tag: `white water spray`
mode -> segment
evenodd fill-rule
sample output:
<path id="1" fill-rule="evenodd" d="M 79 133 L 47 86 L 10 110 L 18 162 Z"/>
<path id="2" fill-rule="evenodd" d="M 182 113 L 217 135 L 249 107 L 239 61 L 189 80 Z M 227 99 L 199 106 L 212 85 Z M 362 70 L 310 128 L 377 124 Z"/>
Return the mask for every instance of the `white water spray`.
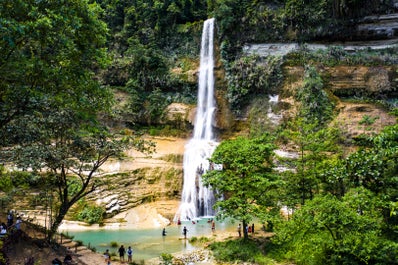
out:
<path id="1" fill-rule="evenodd" d="M 271 123 L 277 125 L 279 124 L 282 118 L 282 115 L 274 112 L 273 110 L 273 106 L 277 105 L 279 101 L 279 95 L 269 95 L 269 106 L 267 116 Z"/>
<path id="2" fill-rule="evenodd" d="M 214 214 L 212 207 L 214 203 L 214 195 L 211 189 L 204 186 L 200 177 L 208 170 L 212 168 L 208 160 L 214 151 L 218 143 L 215 141 L 213 133 L 214 113 L 216 109 L 214 95 L 214 49 L 213 45 L 214 39 L 214 18 L 205 21 L 203 27 L 201 45 L 199 82 L 197 110 L 194 127 L 194 133 L 193 137 L 185 147 L 183 166 L 184 174 L 184 181 L 181 201 L 179 209 L 174 219 L 177 220 L 190 220 L 202 216 L 213 216 Z"/>

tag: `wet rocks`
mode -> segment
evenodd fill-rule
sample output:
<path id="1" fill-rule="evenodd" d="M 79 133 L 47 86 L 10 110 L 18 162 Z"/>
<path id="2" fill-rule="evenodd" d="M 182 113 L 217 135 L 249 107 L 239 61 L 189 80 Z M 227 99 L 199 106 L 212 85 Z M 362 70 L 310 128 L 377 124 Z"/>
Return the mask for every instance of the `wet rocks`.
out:
<path id="1" fill-rule="evenodd" d="M 173 260 L 173 264 L 180 265 L 191 264 L 195 264 L 208 263 L 212 258 L 212 257 L 209 251 L 201 249 L 190 252 L 181 254 L 174 256 Z"/>

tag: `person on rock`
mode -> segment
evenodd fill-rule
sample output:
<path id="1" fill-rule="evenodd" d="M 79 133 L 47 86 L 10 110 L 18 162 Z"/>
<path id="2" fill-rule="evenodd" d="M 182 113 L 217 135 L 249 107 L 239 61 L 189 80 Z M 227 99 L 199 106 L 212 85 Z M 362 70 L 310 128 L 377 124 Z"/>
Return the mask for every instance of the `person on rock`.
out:
<path id="1" fill-rule="evenodd" d="M 104 254 L 104 258 L 105 258 L 106 265 L 110 265 L 111 263 L 111 257 L 108 249 L 107 248 Z"/>

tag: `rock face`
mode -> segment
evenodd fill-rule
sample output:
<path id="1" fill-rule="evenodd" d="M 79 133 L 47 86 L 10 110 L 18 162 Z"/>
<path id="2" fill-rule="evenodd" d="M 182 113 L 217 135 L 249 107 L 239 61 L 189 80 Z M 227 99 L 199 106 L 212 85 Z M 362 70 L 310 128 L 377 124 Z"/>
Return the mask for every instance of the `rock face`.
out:
<path id="1" fill-rule="evenodd" d="M 173 122 L 186 121 L 192 124 L 193 124 L 194 120 L 194 107 L 186 104 L 178 103 L 171 103 L 166 109 L 166 119 L 169 121 Z"/>
<path id="2" fill-rule="evenodd" d="M 329 75 L 328 86 L 331 91 L 336 95 L 345 96 L 343 95 L 354 96 L 360 95 L 371 96 L 375 96 L 383 94 L 388 94 L 393 93 L 397 84 L 398 76 L 395 67 L 377 67 L 355 66 L 338 66 L 340 67 L 327 68 L 323 70 Z"/>
<path id="3" fill-rule="evenodd" d="M 354 37 L 360 39 L 385 39 L 394 38 L 398 37 L 398 14 L 396 13 L 394 14 L 383 15 L 377 16 L 370 16 L 366 17 L 357 25 L 355 35 Z M 397 5 L 397 3 L 394 4 Z"/>
<path id="4" fill-rule="evenodd" d="M 324 67 L 319 70 L 325 82 L 325 88 L 331 91 L 334 95 L 343 97 L 362 96 L 370 96 L 374 97 L 387 96 L 391 96 L 395 95 L 398 82 L 398 78 L 397 67 L 389 66 L 338 66 L 334 67 Z M 304 67 L 285 67 L 285 74 L 288 76 L 296 76 L 297 79 L 304 75 Z"/>
<path id="5" fill-rule="evenodd" d="M 165 217 L 172 220 L 176 211 L 176 201 L 179 201 L 182 184 L 182 160 L 186 139 L 174 138 L 147 138 L 156 144 L 156 152 L 150 156 L 131 150 L 126 153 L 126 158 L 120 161 L 108 161 L 101 169 L 101 173 L 97 176 L 102 184 L 97 190 L 88 197 L 88 200 L 105 207 L 108 217 L 112 217 L 117 214 L 147 203 L 159 202 L 157 206 L 151 205 L 155 209 Z"/>

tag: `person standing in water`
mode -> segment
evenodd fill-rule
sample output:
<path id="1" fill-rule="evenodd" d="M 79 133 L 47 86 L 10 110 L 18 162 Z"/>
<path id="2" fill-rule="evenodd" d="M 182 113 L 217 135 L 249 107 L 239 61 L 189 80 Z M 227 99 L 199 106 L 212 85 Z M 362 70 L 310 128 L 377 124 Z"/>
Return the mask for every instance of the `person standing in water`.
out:
<path id="1" fill-rule="evenodd" d="M 187 238 L 187 234 L 188 230 L 185 225 L 183 229 L 183 233 L 185 240 Z"/>
<path id="2" fill-rule="evenodd" d="M 166 231 L 164 227 L 162 231 L 162 236 L 166 236 Z"/>

